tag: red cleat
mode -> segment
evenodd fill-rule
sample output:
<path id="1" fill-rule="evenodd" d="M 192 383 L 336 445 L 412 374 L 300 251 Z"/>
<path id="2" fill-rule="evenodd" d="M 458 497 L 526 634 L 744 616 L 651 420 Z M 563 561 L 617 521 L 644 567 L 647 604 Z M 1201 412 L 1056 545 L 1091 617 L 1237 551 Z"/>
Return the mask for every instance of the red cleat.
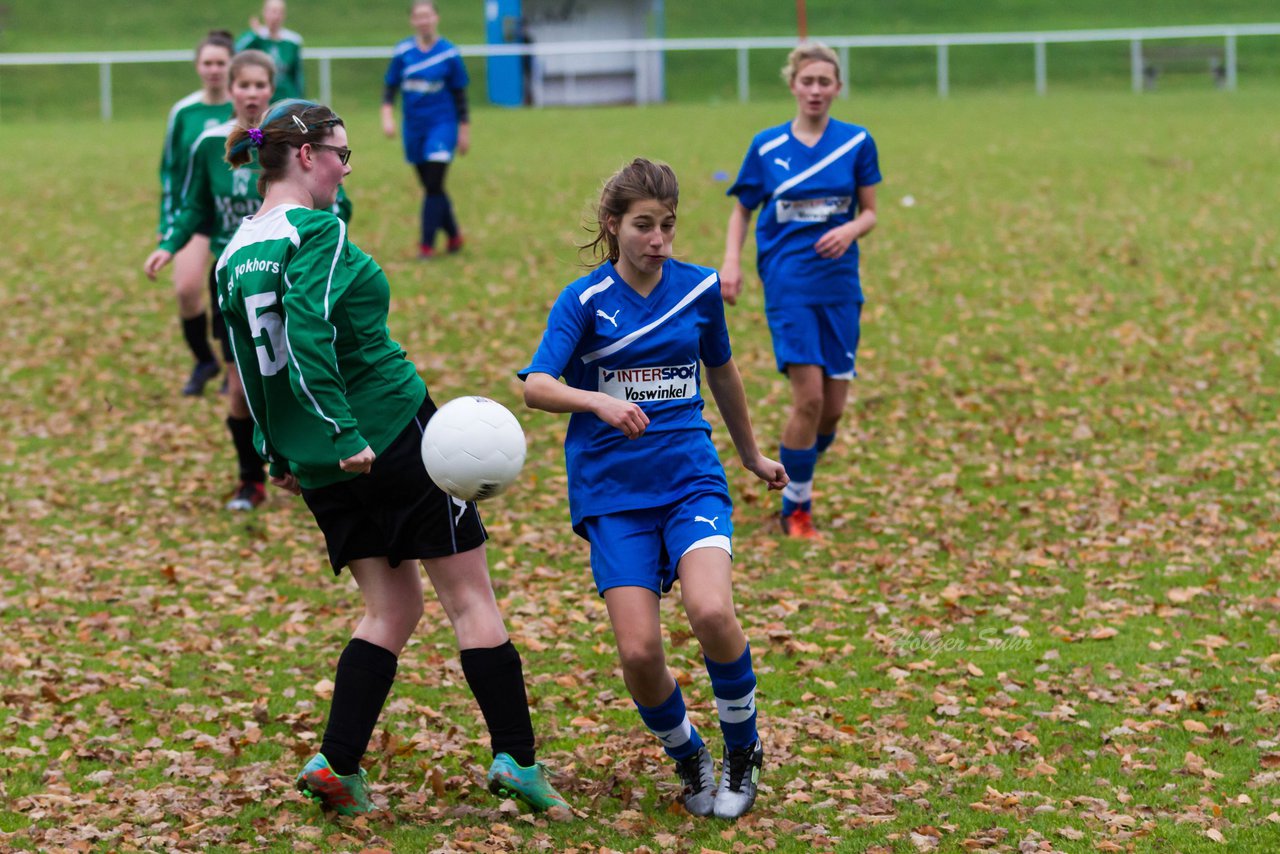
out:
<path id="1" fill-rule="evenodd" d="M 803 509 L 797 509 L 789 515 L 780 517 L 781 526 L 785 535 L 790 538 L 814 540 L 821 539 L 821 534 L 814 528 L 811 512 Z"/>
<path id="2" fill-rule="evenodd" d="M 455 254 L 461 251 L 465 243 L 464 237 L 460 234 L 455 235 L 455 236 L 448 238 L 447 247 L 448 253 Z"/>

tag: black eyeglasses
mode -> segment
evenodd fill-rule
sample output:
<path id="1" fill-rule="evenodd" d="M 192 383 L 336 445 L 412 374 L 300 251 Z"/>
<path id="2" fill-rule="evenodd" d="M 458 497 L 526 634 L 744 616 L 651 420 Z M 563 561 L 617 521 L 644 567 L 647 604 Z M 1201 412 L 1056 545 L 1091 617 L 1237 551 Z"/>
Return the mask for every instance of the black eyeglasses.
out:
<path id="1" fill-rule="evenodd" d="M 343 165 L 347 165 L 351 157 L 352 151 L 349 147 L 342 147 L 320 143 L 308 143 L 314 148 L 326 149 L 335 152 L 338 156 L 340 161 Z"/>

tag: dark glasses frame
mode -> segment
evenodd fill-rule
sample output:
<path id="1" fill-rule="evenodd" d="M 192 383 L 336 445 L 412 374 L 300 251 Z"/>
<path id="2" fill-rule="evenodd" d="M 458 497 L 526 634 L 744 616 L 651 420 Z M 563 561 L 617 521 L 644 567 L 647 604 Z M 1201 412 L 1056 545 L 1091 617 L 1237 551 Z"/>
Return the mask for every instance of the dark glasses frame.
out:
<path id="1" fill-rule="evenodd" d="M 352 152 L 351 148 L 344 146 L 336 146 L 328 144 L 311 142 L 307 144 L 314 148 L 326 149 L 335 152 L 338 156 L 342 165 L 348 165 Z"/>

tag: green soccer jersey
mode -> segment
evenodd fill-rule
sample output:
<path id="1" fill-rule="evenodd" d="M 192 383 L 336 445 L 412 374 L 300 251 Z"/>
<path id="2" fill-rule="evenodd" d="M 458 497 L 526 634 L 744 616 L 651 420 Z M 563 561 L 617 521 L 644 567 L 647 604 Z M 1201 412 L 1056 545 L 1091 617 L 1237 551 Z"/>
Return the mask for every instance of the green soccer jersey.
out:
<path id="1" fill-rule="evenodd" d="M 179 188 L 180 204 L 167 230 L 162 235 L 158 248 L 177 253 L 197 231 L 210 230 L 210 250 L 215 256 L 221 253 L 244 218 L 256 212 L 263 200 L 257 189 L 259 169 L 256 161 L 244 166 L 232 168 L 225 161 L 226 139 L 235 127 L 234 121 L 228 121 L 202 133 L 191 147 L 186 173 Z M 341 188 L 333 212 L 348 222 L 351 215 L 351 203 Z"/>
<path id="2" fill-rule="evenodd" d="M 266 28 L 248 30 L 239 37 L 235 46 L 237 52 L 249 49 L 255 49 L 267 53 L 276 65 L 275 90 L 273 101 L 289 98 L 302 98 L 304 90 L 302 52 L 302 37 L 296 32 L 286 29 L 279 30 L 278 38 L 273 39 Z"/>
<path id="3" fill-rule="evenodd" d="M 197 91 L 177 102 L 169 112 L 160 168 L 161 191 L 160 204 L 159 234 L 163 235 L 169 228 L 181 202 L 180 190 L 186 173 L 190 151 L 196 140 L 205 131 L 222 124 L 231 118 L 233 108 L 230 101 L 219 104 L 207 104 L 203 102 L 203 91 Z"/>
<path id="4" fill-rule="evenodd" d="M 255 443 L 276 477 L 292 471 L 304 488 L 315 488 L 357 476 L 341 470 L 338 463 L 368 447 L 380 455 L 413 417 L 425 398 L 426 387 L 402 348 L 391 337 L 386 326 L 391 287 L 379 265 L 347 239 L 346 224 L 329 212 L 286 204 L 245 220 L 216 264 L 217 294 L 255 425 Z"/>

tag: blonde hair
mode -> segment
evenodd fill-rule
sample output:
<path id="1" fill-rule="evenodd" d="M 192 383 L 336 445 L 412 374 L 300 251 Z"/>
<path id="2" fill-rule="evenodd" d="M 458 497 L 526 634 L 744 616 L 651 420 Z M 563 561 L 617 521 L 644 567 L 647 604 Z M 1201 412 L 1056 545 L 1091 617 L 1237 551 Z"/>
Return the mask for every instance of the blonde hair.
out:
<path id="1" fill-rule="evenodd" d="M 830 63 L 835 69 L 837 82 L 842 82 L 842 73 L 838 57 L 834 50 L 826 45 L 819 42 L 804 42 L 791 51 L 781 71 L 782 78 L 789 86 L 793 81 L 803 66 L 809 63 L 818 61 Z"/>
<path id="2" fill-rule="evenodd" d="M 611 218 L 621 221 L 634 201 L 658 200 L 674 214 L 678 205 L 679 189 L 675 174 L 669 165 L 638 157 L 621 168 L 605 182 L 598 205 L 595 224 L 586 226 L 588 231 L 594 231 L 594 238 L 579 248 L 581 252 L 590 252 L 598 265 L 606 261 L 617 262 L 620 256 L 617 236 L 608 229 L 608 222 Z"/>

